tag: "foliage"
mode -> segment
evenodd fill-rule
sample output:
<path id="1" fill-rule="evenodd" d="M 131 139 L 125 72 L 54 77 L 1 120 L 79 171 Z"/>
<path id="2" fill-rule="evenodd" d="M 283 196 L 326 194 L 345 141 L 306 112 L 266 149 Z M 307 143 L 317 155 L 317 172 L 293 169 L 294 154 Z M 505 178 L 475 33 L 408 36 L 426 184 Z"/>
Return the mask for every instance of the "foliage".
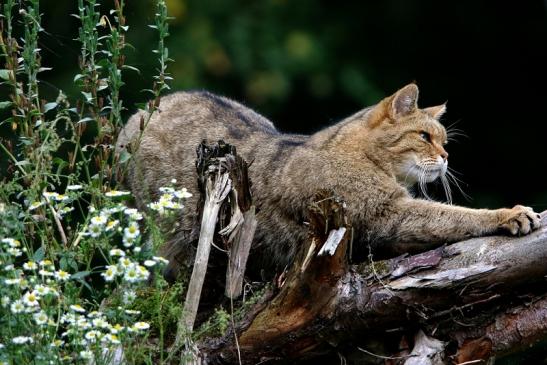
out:
<path id="1" fill-rule="evenodd" d="M 114 149 L 116 136 L 122 125 L 123 102 L 120 93 L 128 76 L 140 70 L 125 64 L 127 26 L 123 0 L 114 0 L 112 9 L 102 9 L 95 0 L 79 0 L 77 12 L 73 15 L 80 23 L 77 39 L 80 45 L 78 72 L 72 79 L 80 93 L 70 98 L 61 90 L 55 99 L 45 99 L 40 74 L 50 69 L 43 66 L 40 44 L 41 37 L 48 33 L 42 27 L 39 0 L 20 2 L 8 0 L 1 7 L 0 47 L 3 61 L 0 71 L 2 86 L 10 95 L 0 102 L 5 117 L 0 125 L 6 132 L 0 141 L 1 157 L 5 165 L 0 186 L 0 325 L 3 329 L 0 335 L 0 362 L 5 363 L 108 363 L 122 348 L 125 363 L 163 363 L 167 330 L 180 314 L 181 283 L 169 288 L 161 277 L 161 268 L 167 262 L 154 254 L 163 239 L 154 222 L 157 215 L 168 216 L 183 208 L 183 201 L 190 195 L 184 190 L 169 186 L 162 188 L 160 200 L 150 203 L 148 211 L 133 209 L 130 192 L 117 190 L 124 167 Z M 158 106 L 160 94 L 168 88 L 167 64 L 170 60 L 164 43 L 168 33 L 166 6 L 164 0 L 157 0 L 153 29 L 157 36 L 158 73 L 152 77 L 152 101 L 142 107 L 151 115 Z M 149 346 L 148 336 L 153 336 L 158 346 Z"/>

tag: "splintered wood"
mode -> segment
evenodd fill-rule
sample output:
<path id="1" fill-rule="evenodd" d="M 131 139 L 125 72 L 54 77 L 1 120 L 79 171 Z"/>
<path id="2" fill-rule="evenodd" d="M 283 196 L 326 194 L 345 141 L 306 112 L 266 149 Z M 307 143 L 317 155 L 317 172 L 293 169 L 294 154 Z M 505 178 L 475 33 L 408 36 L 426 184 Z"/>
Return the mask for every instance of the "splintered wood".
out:
<path id="1" fill-rule="evenodd" d="M 200 144 L 197 150 L 198 157 L 196 162 L 203 205 L 200 233 L 193 270 L 188 287 L 183 313 L 178 326 L 175 343 L 181 343 L 185 335 L 192 331 L 197 313 L 211 249 L 215 233 L 228 237 L 228 243 L 232 245 L 229 251 L 226 286 L 226 294 L 232 298 L 241 294 L 245 268 L 256 226 L 255 209 L 252 202 L 246 161 L 238 156 L 234 147 L 220 141 L 212 145 Z M 221 207 L 229 201 L 230 223 L 216 233 Z"/>

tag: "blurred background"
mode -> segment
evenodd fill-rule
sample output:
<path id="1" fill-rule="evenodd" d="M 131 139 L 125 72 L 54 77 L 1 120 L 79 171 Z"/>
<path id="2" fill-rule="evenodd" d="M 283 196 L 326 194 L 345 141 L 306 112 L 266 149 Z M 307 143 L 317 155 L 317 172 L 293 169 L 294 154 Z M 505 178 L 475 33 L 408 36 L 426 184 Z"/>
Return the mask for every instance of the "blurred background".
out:
<path id="1" fill-rule="evenodd" d="M 547 209 L 545 134 L 547 95 L 546 86 L 547 2 L 538 0 L 516 2 L 407 0 L 367 1 L 271 0 L 166 0 L 172 20 L 168 41 L 169 55 L 176 61 L 168 66 L 173 75 L 172 90 L 207 89 L 242 102 L 268 117 L 283 131 L 295 133 L 311 133 L 380 100 L 411 81 L 420 86 L 420 107 L 431 106 L 448 101 L 448 111 L 443 120 L 445 125 L 454 124 L 468 136 L 448 145 L 451 167 L 462 173 L 463 189 L 473 199 L 465 200 L 460 193 L 455 196 L 456 203 L 480 207 L 511 206 L 518 203 L 530 205 L 540 211 Z M 79 93 L 72 82 L 77 70 L 79 44 L 75 40 L 79 24 L 77 19 L 68 15 L 76 12 L 76 1 L 41 1 L 45 31 L 40 42 L 44 66 L 53 67 L 52 71 L 42 73 L 44 95 L 54 100 L 60 88 L 71 97 Z M 148 97 L 141 90 L 151 86 L 157 58 L 150 52 L 156 45 L 156 34 L 146 25 L 153 23 L 153 2 L 146 0 L 127 0 L 128 41 L 134 47 L 127 50 L 127 63 L 140 69 L 142 73 L 126 72 L 122 95 L 126 108 L 126 119 L 135 109 L 134 104 Z M 105 11 L 112 5 L 105 0 L 100 7 Z"/>

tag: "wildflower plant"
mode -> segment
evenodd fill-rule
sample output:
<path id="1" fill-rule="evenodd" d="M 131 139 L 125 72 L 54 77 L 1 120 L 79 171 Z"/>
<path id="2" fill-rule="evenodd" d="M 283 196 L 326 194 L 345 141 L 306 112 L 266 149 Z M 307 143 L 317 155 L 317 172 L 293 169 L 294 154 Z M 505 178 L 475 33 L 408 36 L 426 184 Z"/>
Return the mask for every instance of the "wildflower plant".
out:
<path id="1" fill-rule="evenodd" d="M 122 163 L 132 156 L 119 157 L 114 151 L 116 136 L 122 125 L 124 77 L 139 70 L 125 63 L 126 35 L 130 30 L 124 12 L 124 0 L 113 0 L 113 9 L 103 9 L 97 0 L 78 0 L 77 12 L 71 15 L 81 23 L 76 38 L 80 44 L 79 70 L 73 79 L 78 91 L 76 95 L 66 95 L 62 90 L 54 100 L 45 100 L 42 95 L 41 74 L 49 70 L 39 48 L 40 38 L 46 31 L 41 26 L 40 0 L 5 0 L 0 5 L 0 87 L 10 95 L 0 102 L 0 128 L 7 131 L 0 139 L 0 162 L 7 167 L 0 171 L 0 304 L 0 364 L 109 363 L 116 352 L 123 351 L 124 363 L 162 363 L 164 358 L 164 309 L 181 307 L 177 296 L 173 296 L 161 277 L 166 260 L 155 253 L 162 239 L 154 219 L 180 211 L 189 192 L 169 186 L 162 189 L 160 200 L 150 203 L 148 211 L 140 211 L 132 207 L 132 195 L 118 187 Z M 164 0 L 156 0 L 153 30 L 158 36 L 158 74 L 151 77 L 153 101 L 143 107 L 151 114 L 158 108 L 160 94 L 168 89 L 168 52 L 164 42 L 168 34 L 168 19 Z M 138 307 L 143 291 L 153 300 L 142 310 Z M 160 346 L 142 346 L 153 335 Z"/>

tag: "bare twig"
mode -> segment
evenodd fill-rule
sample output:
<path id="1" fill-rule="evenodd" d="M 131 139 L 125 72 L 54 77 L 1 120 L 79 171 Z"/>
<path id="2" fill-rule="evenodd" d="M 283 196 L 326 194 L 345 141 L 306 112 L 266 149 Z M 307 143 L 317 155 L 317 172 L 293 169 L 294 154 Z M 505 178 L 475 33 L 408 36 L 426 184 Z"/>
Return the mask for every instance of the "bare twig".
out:
<path id="1" fill-rule="evenodd" d="M 358 350 L 367 354 L 374 357 L 387 360 L 393 360 L 406 359 L 410 357 L 417 356 L 415 355 L 393 356 L 391 356 L 379 355 L 364 349 L 360 347 L 357 347 Z"/>
<path id="2" fill-rule="evenodd" d="M 62 241 L 65 248 L 66 246 L 67 248 L 68 242 L 63 227 L 59 219 L 58 214 L 52 205 L 47 196 L 48 195 L 43 195 L 50 210 L 52 214 Z"/>

